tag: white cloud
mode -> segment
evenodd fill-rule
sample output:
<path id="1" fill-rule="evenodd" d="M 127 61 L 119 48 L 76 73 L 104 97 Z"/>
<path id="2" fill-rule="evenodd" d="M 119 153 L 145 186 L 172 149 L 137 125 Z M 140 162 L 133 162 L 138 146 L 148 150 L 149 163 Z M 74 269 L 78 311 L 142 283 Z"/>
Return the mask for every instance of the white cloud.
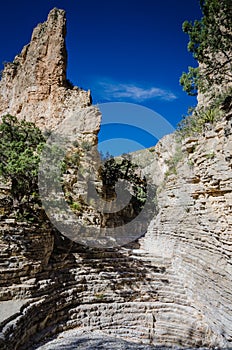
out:
<path id="1" fill-rule="evenodd" d="M 171 91 L 155 87 L 147 88 L 142 87 L 134 84 L 127 84 L 104 82 L 100 82 L 99 84 L 102 90 L 101 93 L 107 99 L 114 99 L 123 100 L 128 99 L 136 101 L 143 101 L 151 99 L 160 99 L 168 101 L 172 101 L 178 98 L 177 96 L 171 92 Z"/>

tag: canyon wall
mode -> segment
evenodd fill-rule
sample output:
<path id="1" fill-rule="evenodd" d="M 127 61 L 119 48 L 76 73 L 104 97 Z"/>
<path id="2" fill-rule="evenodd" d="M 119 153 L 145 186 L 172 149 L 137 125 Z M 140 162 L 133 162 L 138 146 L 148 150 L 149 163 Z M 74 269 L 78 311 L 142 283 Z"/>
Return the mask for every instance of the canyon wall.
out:
<path id="1" fill-rule="evenodd" d="M 154 216 L 145 235 L 134 243 L 124 247 L 102 249 L 90 248 L 72 242 L 53 228 L 45 216 L 36 223 L 20 220 L 12 213 L 8 184 L 1 183 L 0 188 L 0 287 L 0 349 L 31 349 L 34 344 L 64 330 L 75 328 L 85 331 L 100 330 L 106 334 L 160 346 L 197 347 L 202 346 L 227 348 L 232 346 L 232 193 L 232 127 L 231 110 L 226 110 L 219 122 L 198 137 L 176 140 L 175 135 L 168 135 L 149 151 L 149 156 L 152 160 L 147 171 L 158 188 L 157 193 L 158 212 Z M 65 118 L 85 108 L 93 108 L 93 117 L 89 122 L 84 118 L 80 121 L 80 140 L 87 138 L 95 145 L 100 123 L 100 115 L 96 108 L 89 106 L 91 102 L 89 93 L 69 85 L 66 79 L 65 16 L 64 11 L 55 9 L 49 14 L 47 22 L 41 24 L 34 30 L 31 42 L 13 62 L 5 67 L 0 85 L 1 115 L 8 113 L 33 121 L 44 130 L 53 129 Z M 144 156 L 136 153 L 133 161 Z M 178 162 L 173 161 L 178 155 Z"/>
<path id="2" fill-rule="evenodd" d="M 159 213 L 152 223 L 145 237 L 141 242 L 141 246 L 152 255 L 158 256 L 165 261 L 167 259 L 172 261 L 172 266 L 181 281 L 182 289 L 192 301 L 192 305 L 204 316 L 204 321 L 207 326 L 208 334 L 212 346 L 216 344 L 222 347 L 231 347 L 232 335 L 232 310 L 231 295 L 232 267 L 231 263 L 232 245 L 232 156 L 232 119 L 231 109 L 217 125 L 198 137 L 184 139 L 180 145 L 183 157 L 178 163 L 172 173 L 168 174 L 158 192 Z"/>

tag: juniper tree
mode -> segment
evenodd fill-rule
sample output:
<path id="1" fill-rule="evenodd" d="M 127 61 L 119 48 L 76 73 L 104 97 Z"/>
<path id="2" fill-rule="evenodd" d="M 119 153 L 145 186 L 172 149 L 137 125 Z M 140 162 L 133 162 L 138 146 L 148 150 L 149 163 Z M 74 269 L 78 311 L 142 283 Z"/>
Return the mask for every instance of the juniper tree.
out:
<path id="1" fill-rule="evenodd" d="M 199 62 L 200 66 L 196 68 L 190 67 L 188 72 L 183 73 L 180 79 L 180 82 L 184 90 L 190 95 L 196 95 L 197 91 L 204 92 L 212 87 L 211 86 L 221 85 L 225 86 L 232 82 L 232 4 L 231 0 L 200 0 L 200 4 L 203 16 L 200 20 L 196 20 L 192 23 L 187 21 L 183 22 L 183 31 L 189 35 L 188 51 L 192 52 L 194 58 Z"/>

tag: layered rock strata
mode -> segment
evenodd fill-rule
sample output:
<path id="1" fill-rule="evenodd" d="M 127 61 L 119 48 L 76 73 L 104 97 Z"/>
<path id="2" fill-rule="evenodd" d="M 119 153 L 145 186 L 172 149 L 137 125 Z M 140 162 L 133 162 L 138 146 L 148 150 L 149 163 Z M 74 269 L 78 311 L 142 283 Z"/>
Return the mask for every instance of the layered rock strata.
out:
<path id="1" fill-rule="evenodd" d="M 1 299 L 15 307 L 15 301 L 25 302 L 17 312 L 2 322 L 2 348 L 9 347 L 9 340 L 13 348 L 30 349 L 33 343 L 60 331 L 76 327 L 82 330 L 100 330 L 107 334 L 140 341 L 157 345 L 182 347 L 215 346 L 226 348 L 231 346 L 231 188 L 231 142 L 232 132 L 230 116 L 198 139 L 186 139 L 182 146 L 183 157 L 177 166 L 176 173 L 164 175 L 158 193 L 159 213 L 151 223 L 147 234 L 131 247 L 118 250 L 95 250 L 71 244 L 68 240 L 56 235 L 54 246 L 49 260 L 40 260 L 41 269 L 28 277 L 28 269 L 21 276 L 16 270 L 17 281 L 3 256 L 1 275 L 7 274 L 7 278 L 2 280 L 2 290 Z M 156 149 L 170 150 L 167 141 L 159 144 Z M 24 242 L 25 237 L 17 238 L 18 244 Z M 29 252 L 33 249 L 29 244 L 27 248 Z M 12 249 L 10 244 L 8 250 L 12 253 Z"/>
<path id="2" fill-rule="evenodd" d="M 232 246 L 232 177 L 232 136 L 231 111 L 226 111 L 221 122 L 197 138 L 186 139 L 177 144 L 174 136 L 168 136 L 150 151 L 151 162 L 147 172 L 158 187 L 157 196 L 159 211 L 154 217 L 145 236 L 130 246 L 118 249 L 92 249 L 72 242 L 50 227 L 45 219 L 34 225 L 9 213 L 10 204 L 9 189 L 4 183 L 0 189 L 1 250 L 0 257 L 0 311 L 0 349 L 31 349 L 39 341 L 64 330 L 76 328 L 86 332 L 99 330 L 106 334 L 145 343 L 163 346 L 192 347 L 206 346 L 227 348 L 232 346 L 232 268 L 231 264 Z M 1 84 L 2 114 L 7 112 L 32 119 L 43 129 L 56 127 L 62 119 L 90 103 L 88 93 L 65 86 L 65 66 L 66 54 L 64 48 L 65 19 L 63 11 L 53 9 L 44 25 L 39 25 L 35 30 L 27 50 L 33 45 L 32 62 L 37 65 L 35 56 L 36 50 L 41 55 L 43 45 L 53 45 L 52 35 L 59 43 L 59 50 L 55 44 L 48 56 L 42 54 L 45 80 L 39 78 L 26 53 L 25 65 L 18 65 L 14 76 L 11 64 L 6 67 Z M 50 67 L 55 61 L 54 72 L 59 72 L 52 84 L 61 100 L 56 105 L 52 92 L 41 97 L 39 93 L 34 94 L 36 104 L 28 93 L 30 86 L 46 86 Z M 85 135 L 84 121 L 81 125 L 80 139 L 87 135 L 94 144 L 101 117 L 97 114 L 92 121 L 93 125 Z M 182 153 L 177 164 L 169 171 L 170 165 L 178 152 Z M 33 72 L 30 76 L 24 75 L 30 66 Z M 75 103 L 66 105 L 68 95 Z M 54 51 L 54 60 L 50 56 Z M 22 102 L 22 108 L 17 109 Z M 48 107 L 51 102 L 50 113 Z"/>
<path id="3" fill-rule="evenodd" d="M 153 255 L 158 256 L 164 260 L 171 259 L 173 268 L 181 281 L 182 288 L 192 300 L 192 305 L 201 312 L 207 325 L 209 339 L 212 346 L 216 345 L 227 347 L 231 346 L 232 338 L 232 266 L 231 262 L 232 252 L 232 129 L 232 116 L 230 110 L 216 127 L 205 131 L 204 135 L 185 139 L 182 146 L 183 158 L 177 165 L 174 173 L 167 176 L 160 188 L 158 199 L 160 210 L 158 215 L 150 226 L 149 230 L 142 242 L 142 247 Z"/>

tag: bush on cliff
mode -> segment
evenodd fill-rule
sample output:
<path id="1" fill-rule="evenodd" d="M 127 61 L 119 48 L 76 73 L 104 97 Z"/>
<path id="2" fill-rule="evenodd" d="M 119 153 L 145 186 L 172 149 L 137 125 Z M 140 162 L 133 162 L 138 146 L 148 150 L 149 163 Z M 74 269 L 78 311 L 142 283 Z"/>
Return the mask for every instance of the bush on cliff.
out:
<path id="1" fill-rule="evenodd" d="M 204 93 L 213 86 L 217 86 L 230 84 L 232 81 L 232 25 L 232 4 L 231 0 L 200 0 L 201 9 L 203 14 L 202 20 L 197 20 L 193 23 L 186 21 L 183 24 L 183 31 L 189 35 L 188 51 L 192 52 L 193 56 L 201 65 L 197 68 L 189 67 L 189 71 L 183 73 L 180 79 L 180 82 L 184 90 L 190 95 L 197 95 L 197 91 Z"/>
<path id="2" fill-rule="evenodd" d="M 2 122 L 0 125 L 0 175 L 6 180 L 11 182 L 11 194 L 15 208 L 24 203 L 28 203 L 30 199 L 37 197 L 38 191 L 37 176 L 41 150 L 42 150 L 45 140 L 41 132 L 33 123 L 24 121 L 18 121 L 17 118 L 8 114 L 2 117 Z"/>

